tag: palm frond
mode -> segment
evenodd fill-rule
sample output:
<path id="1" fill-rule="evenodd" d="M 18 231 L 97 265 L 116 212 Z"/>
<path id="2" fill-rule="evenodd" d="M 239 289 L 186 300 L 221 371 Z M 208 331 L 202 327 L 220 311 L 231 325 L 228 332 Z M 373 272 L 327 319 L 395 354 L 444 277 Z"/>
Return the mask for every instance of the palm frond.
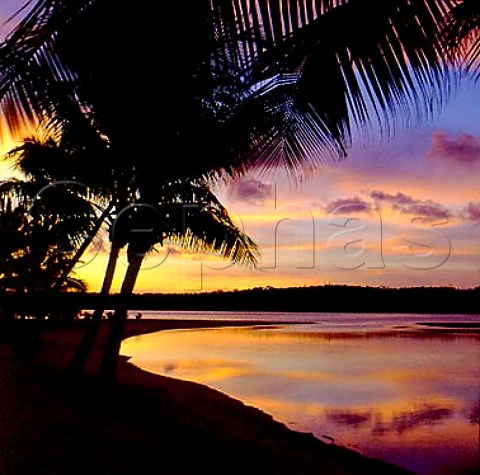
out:
<path id="1" fill-rule="evenodd" d="M 144 254 L 156 244 L 163 245 L 167 242 L 179 246 L 188 251 L 212 253 L 230 260 L 234 263 L 249 266 L 256 266 L 258 259 L 258 249 L 255 243 L 239 228 L 233 223 L 226 209 L 211 190 L 206 182 L 200 179 L 194 180 L 178 180 L 157 184 L 156 188 L 149 186 L 140 186 L 140 205 L 132 206 L 122 214 L 114 225 L 114 234 L 117 241 L 127 242 L 134 252 Z M 132 230 L 149 229 L 149 233 L 132 232 Z"/>
<path id="2" fill-rule="evenodd" d="M 58 48 L 58 34 L 65 28 L 79 15 L 95 2 L 92 0 L 72 0 L 68 2 L 61 0 L 39 0 L 35 2 L 31 1 L 26 5 L 33 5 L 25 17 L 0 47 L 0 103 L 5 114 L 5 120 L 9 130 L 17 135 L 22 133 L 26 123 L 42 123 L 50 132 L 58 138 L 66 121 L 80 114 L 92 122 L 93 118 L 88 116 L 89 104 L 85 103 L 77 93 L 78 85 L 78 76 L 61 57 Z"/>
<path id="3" fill-rule="evenodd" d="M 223 47 L 221 53 L 228 55 L 230 59 L 237 59 L 241 69 L 247 70 L 278 47 L 282 48 L 286 39 L 293 37 L 307 26 L 312 24 L 320 17 L 343 5 L 348 4 L 349 0 L 214 0 L 212 4 L 218 37 L 222 39 Z"/>
<path id="4" fill-rule="evenodd" d="M 199 181 L 191 181 L 189 185 L 195 197 L 195 202 L 200 206 L 196 207 L 191 205 L 184 209 L 183 229 L 181 233 L 177 232 L 169 233 L 168 237 L 185 248 L 195 252 L 215 253 L 220 256 L 228 259 L 235 264 L 257 267 L 259 256 L 259 249 L 250 237 L 234 224 L 227 210 L 213 193 L 206 183 Z"/>
<path id="5" fill-rule="evenodd" d="M 255 243 L 246 235 L 240 231 L 228 228 L 212 220 L 208 220 L 205 224 L 210 226 L 210 232 L 197 235 L 189 227 L 185 234 L 171 235 L 168 238 L 168 242 L 173 245 L 178 246 L 187 252 L 217 255 L 230 261 L 235 264 L 250 267 L 257 267 L 259 260 L 259 250 Z M 214 225 L 218 228 L 215 233 Z"/>
<path id="6" fill-rule="evenodd" d="M 159 28 L 157 16 L 118 8 L 119 22 L 111 22 L 111 4 L 105 0 L 39 0 L 18 28 L 0 49 L 0 104 L 7 113 L 7 122 L 13 130 L 28 120 L 47 121 L 52 132 L 64 131 L 67 121 L 83 122 L 100 136 L 107 136 L 118 153 L 129 164 L 150 158 L 150 144 L 137 138 L 158 136 L 158 124 L 149 119 L 154 111 L 168 118 L 161 130 L 162 140 L 183 160 L 163 160 L 162 170 L 166 177 L 196 175 L 213 169 L 242 170 L 253 164 L 267 169 L 279 163 L 294 171 L 304 163 L 317 164 L 330 155 L 344 156 L 350 141 L 352 121 L 363 129 L 376 120 L 388 136 L 395 118 L 404 117 L 407 122 L 428 117 L 448 93 L 449 81 L 445 66 L 444 23 L 454 0 L 199 0 L 186 7 L 180 2 L 168 2 L 162 6 L 162 17 L 177 21 L 179 34 L 172 43 L 170 30 Z M 159 91 L 158 61 L 166 67 L 161 77 L 166 92 Z M 132 29 L 131 34 L 125 35 L 125 25 Z"/>
<path id="7" fill-rule="evenodd" d="M 6 216 L 15 214 L 21 217 L 26 233 L 32 234 L 32 239 L 37 241 L 39 245 L 56 246 L 65 253 L 70 251 L 81 245 L 85 238 L 98 221 L 97 211 L 76 186 L 72 187 L 68 182 L 61 186 L 45 186 L 35 181 L 24 181 L 13 179 L 0 183 L 0 214 Z"/>
<path id="8" fill-rule="evenodd" d="M 449 41 L 449 45 L 462 65 L 466 66 L 467 70 L 474 71 L 477 79 L 480 79 L 480 70 L 478 61 L 480 60 L 480 3 L 475 0 L 464 0 L 454 7 L 449 15 L 449 22 L 447 26 L 446 35 Z"/>
<path id="9" fill-rule="evenodd" d="M 186 214 L 185 229 L 180 230 L 170 229 L 165 240 L 171 244 L 178 246 L 189 252 L 213 254 L 229 260 L 233 263 L 250 267 L 256 267 L 259 259 L 259 249 L 249 236 L 239 229 L 224 212 L 212 207 L 205 207 Z"/>
<path id="10" fill-rule="evenodd" d="M 247 51 L 255 51 L 253 58 L 249 56 L 246 62 L 250 64 L 250 75 L 252 82 L 276 73 L 297 73 L 299 77 L 296 100 L 304 105 L 309 104 L 314 108 L 320 123 L 331 132 L 333 140 L 341 147 L 345 137 L 350 134 L 349 110 L 357 124 L 363 126 L 373 118 L 387 129 L 395 116 L 429 116 L 435 103 L 440 106 L 449 89 L 445 40 L 443 33 L 448 12 L 454 2 L 438 0 L 377 0 L 321 1 L 305 2 L 273 0 L 240 2 L 249 4 L 251 26 L 246 40 L 254 44 Z M 285 11 L 290 12 L 290 18 L 295 9 L 297 25 L 285 21 Z M 305 14 L 301 18 L 298 13 L 303 10 Z"/>
<path id="11" fill-rule="evenodd" d="M 23 142 L 5 155 L 6 159 L 11 160 L 15 168 L 23 174 L 30 181 L 49 183 L 71 181 L 73 185 L 77 183 L 78 192 L 83 194 L 88 200 L 93 200 L 93 204 L 104 204 L 111 199 L 115 185 L 115 177 L 112 171 L 112 165 L 111 154 L 107 144 L 103 141 L 89 140 L 88 134 L 71 142 L 69 139 L 72 133 L 79 133 L 70 131 L 72 125 L 68 125 L 60 142 L 51 137 L 41 138 L 34 136 L 26 138 Z M 79 141 L 84 142 L 83 146 L 79 146 Z M 94 168 L 96 173 L 91 173 Z"/>
<path id="12" fill-rule="evenodd" d="M 36 179 L 41 178 L 47 180 L 54 178 L 50 175 L 57 169 L 59 165 L 65 162 L 65 154 L 60 149 L 55 141 L 51 137 L 44 141 L 34 137 L 27 137 L 21 144 L 10 151 L 6 154 L 6 158 L 14 161 L 14 167 L 29 179 Z M 52 166 L 53 162 L 56 166 Z"/>

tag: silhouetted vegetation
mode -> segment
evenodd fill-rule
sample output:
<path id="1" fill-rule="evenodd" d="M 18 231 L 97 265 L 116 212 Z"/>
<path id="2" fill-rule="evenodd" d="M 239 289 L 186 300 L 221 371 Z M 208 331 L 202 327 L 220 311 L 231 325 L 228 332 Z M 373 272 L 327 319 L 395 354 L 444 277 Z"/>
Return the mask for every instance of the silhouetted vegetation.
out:
<path id="1" fill-rule="evenodd" d="M 449 42 L 449 46 L 458 56 L 462 64 L 466 66 L 466 69 L 473 72 L 477 80 L 480 78 L 480 70 L 478 61 L 480 57 L 480 2 L 477 0 L 463 0 L 456 5 L 448 16 L 449 22 L 446 35 Z"/>
<path id="2" fill-rule="evenodd" d="M 155 236 L 141 242 L 129 232 L 138 225 L 142 203 L 162 210 L 170 205 L 162 188 L 220 172 L 235 175 L 254 167 L 268 169 L 278 165 L 300 176 L 304 165 L 316 165 L 347 154 L 353 124 L 367 130 L 374 123 L 387 132 L 397 115 L 420 120 L 430 115 L 448 94 L 451 35 L 445 34 L 450 28 L 462 41 L 478 30 L 476 25 L 452 22 L 452 15 L 460 20 L 466 8 L 449 10 L 457 4 L 449 0 L 335 2 L 222 0 L 190 2 L 188 9 L 181 1 L 162 4 L 162 19 L 182 19 L 179 32 L 171 42 L 171 32 L 158 27 L 158 15 L 149 15 L 142 9 L 117 8 L 112 21 L 112 3 L 106 0 L 86 1 L 37 0 L 28 4 L 28 13 L 0 48 L 0 106 L 7 131 L 17 133 L 28 123 L 37 122 L 49 133 L 51 149 L 65 151 L 62 165 L 56 164 L 55 178 L 78 179 L 110 201 L 110 216 L 100 215 L 95 221 L 109 220 L 110 232 L 123 209 L 131 205 L 127 239 L 123 232 L 110 233 L 112 250 L 101 295 L 106 298 L 120 248 L 128 246 L 129 265 L 119 298 L 95 301 L 97 322 L 107 302 L 113 303 L 112 336 L 118 349 L 126 308 L 136 304 L 131 296 L 144 254 L 154 245 L 168 238 L 169 211 L 153 227 Z M 360 311 L 363 304 L 375 312 L 384 309 L 423 308 L 421 303 L 379 293 L 357 295 L 348 289 L 348 302 L 334 302 L 345 297 L 330 290 L 312 295 L 267 289 L 258 295 L 254 289 L 236 299 L 222 294 L 183 297 L 197 305 L 215 305 L 240 310 L 254 304 L 258 309 L 295 310 L 306 309 Z M 57 261 L 47 237 L 38 235 L 26 248 L 43 252 L 42 276 L 32 264 L 16 272 L 18 295 L 24 295 L 28 284 L 29 303 L 16 302 L 18 314 L 57 316 L 51 293 L 52 279 L 62 282 L 72 268 Z M 201 226 L 190 227 L 187 237 L 217 235 L 208 245 L 217 246 L 234 261 L 242 260 L 237 238 L 221 245 L 214 221 L 201 220 Z M 153 153 L 174 150 L 176 155 L 153 165 Z M 10 266 L 9 256 L 26 256 L 30 253 L 6 248 L 6 265 Z M 54 297 L 71 301 L 74 310 L 83 297 Z M 160 127 L 151 112 L 160 112 L 166 119 Z M 474 16 L 477 10 L 469 0 L 463 2 Z M 59 241 L 62 234 L 47 226 L 49 233 Z M 47 285 L 41 285 L 41 278 L 54 270 Z M 159 62 L 166 67 L 159 86 Z M 216 222 L 225 225 L 229 220 L 226 213 Z M 30 298 L 31 292 L 38 292 L 38 298 Z M 361 305 L 356 298 L 369 300 Z M 158 137 L 159 148 L 151 138 Z M 63 229 L 63 239 L 70 235 Z M 16 288 L 9 284 L 4 291 Z"/>
<path id="3" fill-rule="evenodd" d="M 148 3 L 132 8 L 110 0 L 31 0 L 24 19 L 0 47 L 0 131 L 18 135 L 27 125 L 38 124 L 48 134 L 46 163 L 37 156 L 25 164 L 42 180 L 34 185 L 9 182 L 0 192 L 0 339 L 13 339 L 19 355 L 30 360 L 40 352 L 40 325 L 85 326 L 75 319 L 82 309 L 97 309 L 93 322 L 97 324 L 105 309 L 112 309 L 110 340 L 103 345 L 111 377 L 128 309 L 299 312 L 366 312 L 479 313 L 480 289 L 428 288 L 396 289 L 338 286 L 277 289 L 271 287 L 229 292 L 131 295 L 144 256 L 155 245 L 169 239 L 203 250 L 213 250 L 234 261 L 255 261 L 252 242 L 234 226 L 222 205 L 204 188 L 207 199 L 195 200 L 197 180 L 220 173 L 238 175 L 254 167 L 266 170 L 279 165 L 298 178 L 306 165 L 312 167 L 347 155 L 354 127 L 371 132 L 372 126 L 390 136 L 393 118 L 403 117 L 407 123 L 429 117 L 449 93 L 452 44 L 471 67 L 478 56 L 478 0 L 365 0 L 361 1 L 279 0 L 202 0 L 161 2 L 154 15 Z M 335 457 L 324 465 L 324 447 L 308 435 L 294 435 L 264 417 L 261 430 L 251 435 L 252 424 L 243 425 L 245 412 L 234 404 L 228 430 L 216 431 L 225 421 L 217 395 L 207 405 L 203 387 L 185 385 L 195 398 L 189 413 L 176 403 L 186 392 L 182 389 L 169 394 L 164 387 L 156 388 L 157 397 L 132 397 L 128 388 L 118 391 L 84 427 L 83 412 L 71 411 L 70 433 L 55 430 L 63 424 L 63 412 L 56 414 L 53 444 L 45 415 L 62 405 L 57 393 L 23 390 L 15 418 L 33 398 L 34 402 L 0 455 L 2 463 L 16 453 L 9 444 L 29 435 L 31 420 L 40 427 L 25 453 L 43 457 L 46 444 L 63 455 L 57 469 L 89 471 L 122 473 L 154 470 L 223 473 L 225 465 L 213 446 L 239 464 L 229 463 L 227 470 L 244 473 L 255 467 L 262 473 L 292 473 L 304 464 L 306 473 L 343 471 L 339 458 L 355 471 L 365 459 L 333 446 Z M 70 274 L 89 241 L 78 236 L 96 234 L 104 222 L 110 226 L 112 250 L 101 294 L 60 292 L 74 287 L 85 290 Z M 39 201 L 34 198 L 44 184 L 75 179 L 85 185 L 88 192 L 109 202 L 104 212 L 92 212 L 78 194 L 53 189 Z M 185 199 L 178 192 L 168 195 L 165 189 L 180 184 L 190 186 L 188 203 L 201 205 L 191 218 L 190 229 L 171 225 Z M 127 246 L 129 266 L 120 295 L 108 295 L 118 253 Z M 159 217 L 149 238 L 140 240 L 130 232 L 144 225 L 140 204 L 154 207 Z M 377 462 L 358 469 L 359 473 L 398 473 Z M 142 411 L 127 415 L 128 422 L 118 438 L 118 420 L 132 403 Z M 116 218 L 129 205 L 125 228 L 112 232 Z M 79 450 L 73 455 L 69 437 L 82 427 Z M 85 448 L 101 456 L 102 463 L 82 453 Z M 294 451 L 286 464 L 281 457 L 297 447 L 309 449 Z M 18 457 L 21 468 L 30 464 L 28 457 Z M 82 393 L 75 402 L 75 410 L 84 404 Z M 61 155 L 52 168 L 49 163 L 59 151 Z M 47 473 L 51 463 L 34 469 Z M 32 141 L 25 150 L 40 151 Z M 105 441 L 110 449 L 102 459 Z M 118 447 L 134 448 L 118 454 Z M 140 423 L 148 431 L 136 432 Z"/>
<path id="4" fill-rule="evenodd" d="M 153 293 L 135 294 L 128 297 L 117 294 L 110 296 L 106 302 L 106 308 L 114 308 L 121 303 L 129 308 L 141 310 L 230 311 L 302 312 L 391 313 L 401 313 L 480 314 L 480 288 L 462 290 L 451 287 L 433 287 L 387 288 L 333 285 L 324 286 L 277 288 L 268 287 L 234 291 L 221 291 L 193 294 L 171 294 Z M 15 308 L 27 314 L 41 308 L 43 312 L 58 311 L 66 307 L 77 310 L 94 308 L 99 298 L 98 294 L 88 293 L 83 295 L 69 294 L 61 295 L 53 301 L 46 295 L 31 296 L 28 302 L 19 295 L 8 295 L 1 298 L 0 305 L 10 308 Z"/>

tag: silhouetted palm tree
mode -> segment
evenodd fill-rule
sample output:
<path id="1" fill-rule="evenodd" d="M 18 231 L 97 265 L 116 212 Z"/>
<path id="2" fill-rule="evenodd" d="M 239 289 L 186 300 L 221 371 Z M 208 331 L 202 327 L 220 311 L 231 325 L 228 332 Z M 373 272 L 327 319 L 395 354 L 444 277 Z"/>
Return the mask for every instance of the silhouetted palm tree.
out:
<path id="1" fill-rule="evenodd" d="M 85 292 L 86 284 L 72 275 L 72 257 L 80 244 L 86 231 L 92 227 L 97 218 L 96 212 L 82 191 L 65 183 L 53 187 L 43 174 L 30 175 L 27 180 L 11 180 L 0 183 L 0 291 L 3 295 L 0 322 L 13 339 L 15 349 L 20 357 L 30 359 L 37 355 L 41 347 L 40 329 L 42 321 L 46 318 L 75 318 L 75 309 L 63 309 L 59 313 L 55 303 L 57 292 L 64 291 Z M 14 325 L 15 313 L 20 316 L 28 316 L 36 318 L 34 322 L 18 322 Z"/>
<path id="2" fill-rule="evenodd" d="M 331 155 L 345 155 L 354 122 L 362 127 L 377 120 L 387 134 L 392 117 L 404 112 L 406 117 L 429 115 L 435 102 L 441 102 L 448 89 L 444 68 L 444 22 L 452 2 L 445 0 L 197 0 L 190 2 L 163 2 L 160 16 L 144 9 L 134 9 L 105 0 L 40 0 L 33 2 L 29 13 L 0 49 L 0 104 L 10 130 L 19 130 L 26 121 L 37 121 L 62 140 L 70 130 L 69 142 L 78 150 L 83 148 L 81 130 L 108 144 L 110 163 L 124 193 L 132 191 L 126 184 L 131 174 L 140 177 L 144 191 L 171 180 L 221 170 L 240 173 L 252 166 L 269 168 L 279 164 L 297 173 L 305 163 L 315 165 Z M 124 283 L 128 292 L 139 262 L 133 258 L 131 273 Z M 154 157 L 150 138 L 155 136 L 162 146 Z M 176 22 L 175 35 L 160 22 Z M 157 114 L 165 119 L 161 123 L 151 119 Z"/>
<path id="3" fill-rule="evenodd" d="M 115 272 L 120 254 L 122 250 L 127 244 L 127 239 L 119 233 L 113 233 L 113 227 L 120 212 L 128 206 L 128 202 L 120 200 L 112 200 L 113 208 L 109 218 L 110 228 L 109 233 L 110 247 L 107 264 L 98 300 L 91 318 L 87 323 L 85 335 L 74 353 L 64 372 L 64 376 L 70 380 L 82 380 L 85 376 L 85 366 L 92 348 L 93 348 L 95 341 L 106 306 L 106 302 L 112 287 Z"/>
<path id="4" fill-rule="evenodd" d="M 68 184 L 89 199 L 92 206 L 96 206 L 99 212 L 96 221 L 92 222 L 90 227 L 70 258 L 62 274 L 54 285 L 55 288 L 60 288 L 64 280 L 81 258 L 99 232 L 103 224 L 111 214 L 113 203 L 109 198 L 111 194 L 111 170 L 107 173 L 108 179 L 100 176 L 98 169 L 91 179 L 87 170 L 89 164 L 86 158 L 85 147 L 80 151 L 71 148 L 63 141 L 57 142 L 51 138 L 44 140 L 33 137 L 24 140 L 22 144 L 9 152 L 6 157 L 14 161 L 15 168 L 19 171 L 29 180 L 37 183 L 41 180 L 44 186 L 64 186 Z M 93 151 L 94 157 L 89 159 L 93 165 L 94 159 L 98 159 L 99 150 L 88 149 L 91 155 Z M 82 179 L 89 178 L 90 187 L 83 181 L 78 181 L 77 177 Z"/>
<path id="5" fill-rule="evenodd" d="M 50 292 L 66 268 L 70 268 L 70 261 L 85 232 L 96 219 L 96 215 L 89 202 L 76 190 L 66 187 L 45 188 L 45 183 L 41 180 L 22 181 L 17 179 L 0 183 L 0 247 L 1 251 L 0 276 L 2 290 L 29 293 Z M 57 290 L 85 290 L 84 283 L 68 275 Z"/>
<path id="6" fill-rule="evenodd" d="M 148 186 L 142 195 L 140 186 L 139 203 L 131 205 L 117 219 L 112 229 L 113 241 L 128 242 L 128 265 L 120 293 L 121 300 L 112 318 L 109 337 L 98 373 L 98 379 L 103 382 L 110 382 L 115 379 L 116 364 L 127 314 L 127 299 L 133 292 L 142 263 L 146 255 L 154 246 L 174 245 L 191 252 L 209 252 L 230 260 L 235 264 L 256 265 L 258 250 L 252 240 L 233 223 L 227 211 L 211 191 L 205 180 L 177 180 L 159 185 L 154 189 Z"/>
<path id="7" fill-rule="evenodd" d="M 27 119 L 42 121 L 58 131 L 71 120 L 87 122 L 100 134 L 109 138 L 118 160 L 149 169 L 152 159 L 148 137 L 160 137 L 167 151 L 173 149 L 181 160 L 158 159 L 163 177 L 193 176 L 215 169 L 240 170 L 253 165 L 269 167 L 278 163 L 296 171 L 303 162 L 316 164 L 333 151 L 344 155 L 351 131 L 351 118 L 360 125 L 379 120 L 387 133 L 391 117 L 403 111 L 407 117 L 431 112 L 432 104 L 441 101 L 447 89 L 443 67 L 444 52 L 444 22 L 453 0 L 200 0 L 188 2 L 164 2 L 159 16 L 143 8 L 127 8 L 106 0 L 39 0 L 0 50 L 0 103 L 13 130 Z M 175 35 L 161 24 L 176 21 Z M 165 118 L 162 126 L 152 118 L 156 114 Z"/>
<path id="8" fill-rule="evenodd" d="M 86 139 L 84 145 L 79 149 L 72 145 L 71 139 L 79 130 L 70 131 L 73 124 L 69 124 L 60 140 L 56 141 L 51 138 L 43 141 L 35 138 L 26 139 L 21 145 L 10 152 L 7 156 L 15 160 L 16 168 L 31 180 L 41 181 L 55 186 L 71 182 L 73 187 L 89 196 L 100 209 L 96 221 L 92 223 L 81 244 L 68 259 L 61 273 L 53 283 L 53 290 L 59 289 L 105 223 L 111 225 L 114 221 L 117 213 L 131 201 L 135 192 L 132 185 L 134 177 L 120 172 L 110 164 L 109 168 L 105 167 L 105 160 L 108 164 L 109 152 L 103 140 L 88 140 L 89 134 L 80 136 Z M 95 338 L 104 309 L 104 302 L 110 291 L 117 261 L 121 250 L 126 243 L 111 239 L 108 261 L 98 303 L 92 319 L 87 327 L 85 336 L 68 368 L 68 375 L 77 377 L 81 375 L 86 358 Z M 80 178 L 82 182 L 69 180 L 71 177 Z"/>

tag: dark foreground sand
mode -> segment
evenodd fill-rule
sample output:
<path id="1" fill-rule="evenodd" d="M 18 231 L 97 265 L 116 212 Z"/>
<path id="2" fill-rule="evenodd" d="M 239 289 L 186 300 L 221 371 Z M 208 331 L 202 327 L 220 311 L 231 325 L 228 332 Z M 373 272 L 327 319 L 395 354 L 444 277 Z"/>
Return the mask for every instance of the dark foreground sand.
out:
<path id="1" fill-rule="evenodd" d="M 410 473 L 381 461 L 370 459 L 340 447 L 326 444 L 309 435 L 292 431 L 262 412 L 201 385 L 153 375 L 137 369 L 122 357 L 119 370 L 119 385 L 105 392 L 89 382 L 66 386 L 58 376 L 82 334 L 82 322 L 68 328 L 50 329 L 43 336 L 44 349 L 33 365 L 20 364 L 9 345 L 0 345 L 0 475 L 31 474 L 37 475 L 112 474 L 266 474 L 323 474 L 327 475 L 348 474 L 388 475 Z M 141 321 L 128 322 L 126 337 L 168 328 L 209 326 L 218 326 L 220 322 L 178 321 Z M 96 366 L 102 343 L 101 338 L 89 366 L 92 371 Z M 102 339 L 106 331 L 102 327 Z"/>

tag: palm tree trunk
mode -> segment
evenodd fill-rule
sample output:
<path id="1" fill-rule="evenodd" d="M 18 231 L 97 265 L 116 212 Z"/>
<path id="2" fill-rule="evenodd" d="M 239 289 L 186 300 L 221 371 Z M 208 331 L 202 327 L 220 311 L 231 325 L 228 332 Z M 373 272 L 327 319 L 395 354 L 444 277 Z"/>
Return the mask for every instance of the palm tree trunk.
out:
<path id="1" fill-rule="evenodd" d="M 67 266 L 63 269 L 62 273 L 58 279 L 53 286 L 53 290 L 59 290 L 69 274 L 85 252 L 92 242 L 94 238 L 98 233 L 101 227 L 108 216 L 111 212 L 114 204 L 112 200 L 104 211 L 99 217 L 91 231 L 75 254 L 72 260 L 68 262 Z"/>
<path id="2" fill-rule="evenodd" d="M 118 358 L 125 325 L 127 317 L 127 299 L 133 292 L 136 282 L 145 254 L 134 253 L 129 246 L 128 253 L 128 266 L 121 289 L 119 303 L 111 320 L 109 336 L 97 374 L 97 381 L 101 384 L 107 385 L 115 383 Z"/>
<path id="3" fill-rule="evenodd" d="M 103 313 L 105 309 L 106 301 L 111 289 L 116 266 L 122 246 L 115 242 L 112 242 L 107 266 L 98 302 L 91 320 L 89 322 L 84 336 L 80 344 L 66 368 L 64 372 L 64 376 L 71 380 L 78 380 L 85 377 L 85 366 L 90 353 L 93 347 L 100 325 Z"/>

